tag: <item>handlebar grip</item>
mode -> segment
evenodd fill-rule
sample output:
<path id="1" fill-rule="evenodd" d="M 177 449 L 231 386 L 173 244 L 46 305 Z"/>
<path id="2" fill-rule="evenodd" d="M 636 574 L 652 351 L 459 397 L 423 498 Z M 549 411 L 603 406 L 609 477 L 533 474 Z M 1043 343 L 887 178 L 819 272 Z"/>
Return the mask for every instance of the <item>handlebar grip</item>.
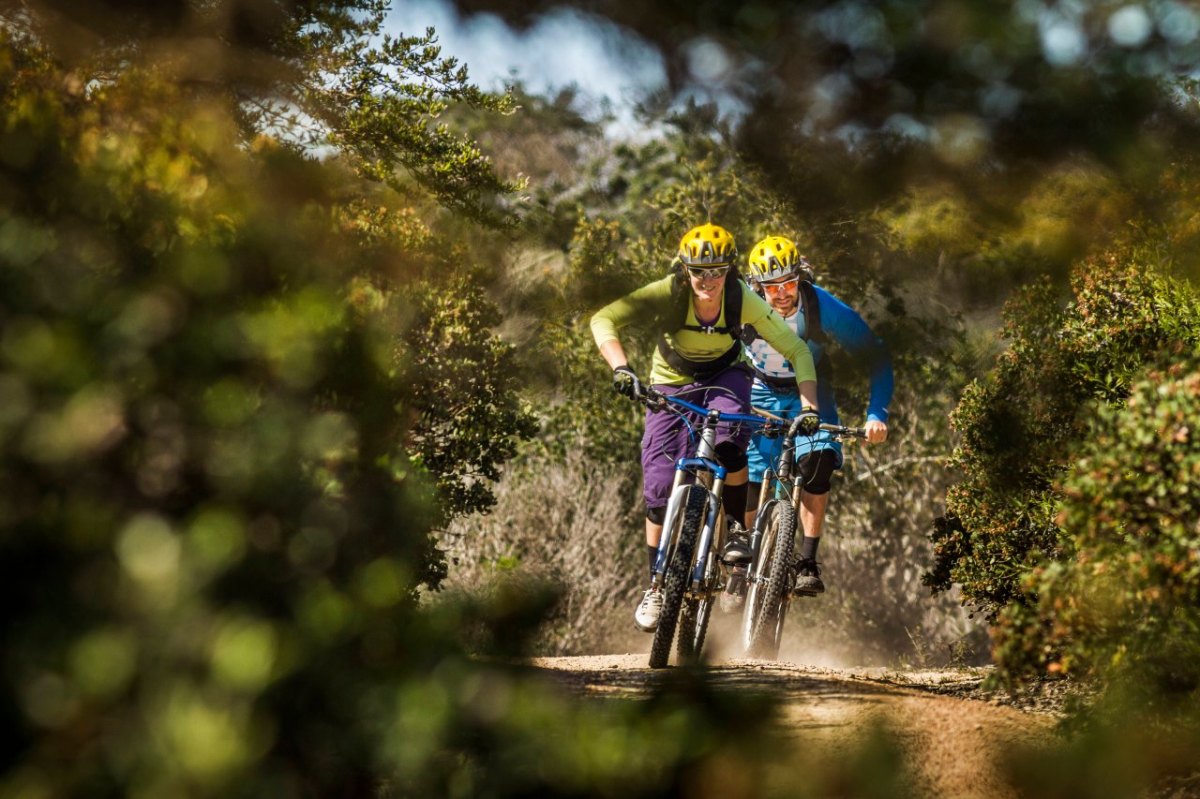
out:
<path id="1" fill-rule="evenodd" d="M 819 430 L 832 433 L 839 436 L 845 436 L 865 439 L 867 435 L 865 428 L 857 427 L 851 427 L 822 423 Z"/>
<path id="2" fill-rule="evenodd" d="M 787 439 L 792 439 L 798 436 L 800 419 L 798 416 L 797 418 L 793 419 L 788 428 L 787 433 Z"/>

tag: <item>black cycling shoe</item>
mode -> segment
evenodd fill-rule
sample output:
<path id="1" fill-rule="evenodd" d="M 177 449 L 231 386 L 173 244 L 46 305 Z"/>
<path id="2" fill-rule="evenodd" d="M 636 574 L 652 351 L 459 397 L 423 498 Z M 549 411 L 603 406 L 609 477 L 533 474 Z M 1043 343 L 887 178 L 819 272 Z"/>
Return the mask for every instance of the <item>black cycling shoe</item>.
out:
<path id="1" fill-rule="evenodd" d="M 748 534 L 737 522 L 730 523 L 728 540 L 722 552 L 722 559 L 727 565 L 742 564 L 747 563 L 751 558 L 751 553 Z"/>
<path id="2" fill-rule="evenodd" d="M 796 579 L 793 589 L 794 594 L 812 596 L 825 592 L 825 586 L 820 577 L 820 568 L 814 559 L 802 558 L 796 562 Z"/>

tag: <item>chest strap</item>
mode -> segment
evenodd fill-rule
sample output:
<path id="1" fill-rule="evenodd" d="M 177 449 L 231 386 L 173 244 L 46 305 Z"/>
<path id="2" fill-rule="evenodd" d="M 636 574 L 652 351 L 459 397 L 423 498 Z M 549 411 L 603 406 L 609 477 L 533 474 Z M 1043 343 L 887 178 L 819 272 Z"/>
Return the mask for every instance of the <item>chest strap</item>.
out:
<path id="1" fill-rule="evenodd" d="M 668 344 L 664 334 L 658 341 L 658 352 L 673 370 L 698 380 L 706 380 L 727 368 L 739 360 L 742 349 L 740 341 L 734 341 L 731 347 L 721 355 L 714 359 L 703 361 L 696 361 L 684 357 Z"/>
<path id="2" fill-rule="evenodd" d="M 790 376 L 782 376 L 770 375 L 760 370 L 751 363 L 751 367 L 757 379 L 774 389 L 778 391 L 786 391 L 790 390 L 793 393 L 798 393 L 798 387 L 794 375 Z"/>

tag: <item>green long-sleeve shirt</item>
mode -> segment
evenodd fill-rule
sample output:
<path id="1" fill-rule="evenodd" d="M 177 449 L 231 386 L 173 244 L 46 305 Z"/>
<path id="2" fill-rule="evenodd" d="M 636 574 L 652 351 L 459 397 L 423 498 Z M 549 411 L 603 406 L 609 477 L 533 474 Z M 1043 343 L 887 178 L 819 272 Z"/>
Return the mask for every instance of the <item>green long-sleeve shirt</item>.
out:
<path id="1" fill-rule="evenodd" d="M 619 339 L 618 331 L 631 324 L 653 326 L 662 316 L 662 309 L 671 305 L 671 275 L 640 288 L 609 304 L 593 315 L 590 325 L 597 346 Z M 735 286 L 743 292 L 740 325 L 753 325 L 760 337 L 786 358 L 794 368 L 797 383 L 817 380 L 811 352 L 808 347 L 770 306 L 739 279 Z M 727 351 L 733 343 L 730 336 L 678 328 L 664 331 L 668 345 L 686 359 L 696 361 L 715 360 Z M 674 371 L 656 349 L 654 353 L 650 378 L 651 384 L 682 385 L 693 382 L 694 378 Z M 689 301 L 685 325 L 699 325 L 693 302 Z M 726 326 L 724 303 L 721 303 L 721 315 L 715 326 Z M 746 361 L 744 352 L 739 359 Z"/>

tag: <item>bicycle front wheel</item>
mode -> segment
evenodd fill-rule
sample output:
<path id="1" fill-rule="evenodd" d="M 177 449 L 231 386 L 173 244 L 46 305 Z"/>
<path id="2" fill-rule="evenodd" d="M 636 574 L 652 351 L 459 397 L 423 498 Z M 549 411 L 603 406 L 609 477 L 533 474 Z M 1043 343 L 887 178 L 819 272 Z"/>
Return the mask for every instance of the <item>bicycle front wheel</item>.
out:
<path id="1" fill-rule="evenodd" d="M 750 657 L 773 659 L 777 656 L 782 633 L 782 624 L 786 610 L 787 577 L 790 566 L 796 526 L 795 509 L 787 502 L 780 501 L 768 505 L 759 516 L 763 532 L 757 556 L 750 569 L 750 581 L 743 615 L 742 642 L 745 654 Z"/>
<path id="2" fill-rule="evenodd" d="M 710 547 L 705 559 L 706 565 L 702 597 L 684 599 L 680 619 L 679 637 L 677 644 L 677 655 L 680 663 L 695 663 L 699 661 L 712 609 L 714 585 L 716 578 L 716 569 L 715 556 Z"/>
<path id="3" fill-rule="evenodd" d="M 706 515 L 708 491 L 699 485 L 686 486 L 686 494 L 674 519 L 670 520 L 664 534 L 671 534 L 675 543 L 662 586 L 663 604 L 651 648 L 649 663 L 650 669 L 667 667 L 671 646 L 677 626 L 684 594 L 691 577 L 691 570 L 696 543 Z"/>

